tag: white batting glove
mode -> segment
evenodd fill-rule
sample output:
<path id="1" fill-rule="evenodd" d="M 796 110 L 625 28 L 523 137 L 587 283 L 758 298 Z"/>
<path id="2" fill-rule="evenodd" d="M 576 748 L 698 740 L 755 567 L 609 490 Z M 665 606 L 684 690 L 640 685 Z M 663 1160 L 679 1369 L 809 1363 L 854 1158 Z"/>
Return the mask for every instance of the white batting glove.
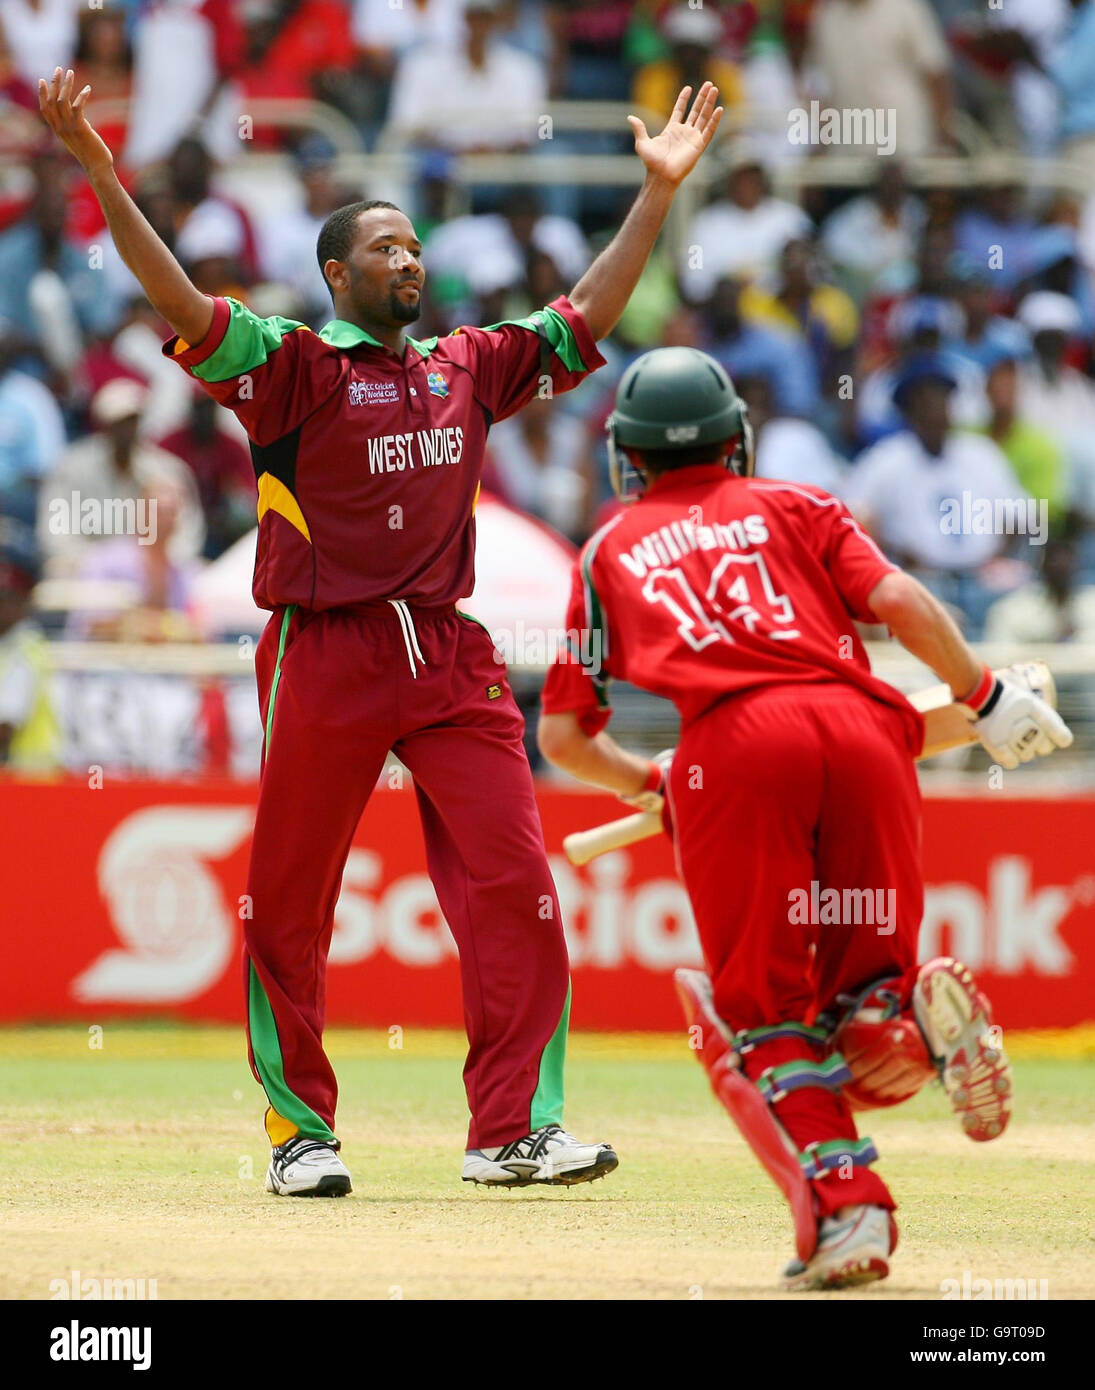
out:
<path id="1" fill-rule="evenodd" d="M 1026 762 L 1072 744 L 1073 734 L 1055 710 L 1025 686 L 993 676 L 986 668 L 986 674 L 973 694 L 965 701 L 978 715 L 973 727 L 982 745 L 994 760 L 1010 771 Z"/>
<path id="2" fill-rule="evenodd" d="M 664 804 L 668 777 L 675 749 L 662 751 L 651 763 L 647 786 L 633 796 L 620 796 L 621 801 L 639 811 L 660 813 Z"/>

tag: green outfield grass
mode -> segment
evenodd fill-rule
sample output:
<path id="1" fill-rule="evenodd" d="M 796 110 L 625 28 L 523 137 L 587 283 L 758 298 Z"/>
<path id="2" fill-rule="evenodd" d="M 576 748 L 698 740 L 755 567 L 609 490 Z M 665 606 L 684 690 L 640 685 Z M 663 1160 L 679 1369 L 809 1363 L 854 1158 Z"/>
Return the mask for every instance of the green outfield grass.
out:
<path id="1" fill-rule="evenodd" d="M 261 1190 L 268 1152 L 261 1127 L 262 1102 L 233 1029 L 106 1025 L 98 1049 L 84 1028 L 0 1029 L 0 1119 L 9 1179 L 0 1196 L 5 1253 L 0 1272 L 0 1297 L 47 1298 L 52 1280 L 82 1277 L 156 1279 L 159 1298 L 686 1298 L 774 1297 L 779 1267 L 791 1254 L 790 1223 L 781 1198 L 733 1131 L 681 1038 L 584 1036 L 572 1039 L 567 1122 L 581 1136 L 610 1139 L 620 1153 L 621 1167 L 605 1181 L 570 1190 L 482 1191 L 459 1182 L 466 1113 L 460 1079 L 462 1041 L 456 1034 L 406 1030 L 401 1050 L 391 1050 L 386 1033 L 338 1031 L 328 1035 L 342 1090 L 338 1128 L 356 1192 L 342 1202 L 274 1199 Z M 1091 1039 L 1038 1046 L 1016 1040 L 1016 1116 L 1003 1140 L 978 1147 L 961 1136 L 937 1087 L 897 1110 L 866 1116 L 900 1207 L 902 1239 L 888 1282 L 842 1298 L 938 1298 L 947 1278 L 1047 1279 L 1051 1299 L 1095 1295 L 1095 1094 Z"/>

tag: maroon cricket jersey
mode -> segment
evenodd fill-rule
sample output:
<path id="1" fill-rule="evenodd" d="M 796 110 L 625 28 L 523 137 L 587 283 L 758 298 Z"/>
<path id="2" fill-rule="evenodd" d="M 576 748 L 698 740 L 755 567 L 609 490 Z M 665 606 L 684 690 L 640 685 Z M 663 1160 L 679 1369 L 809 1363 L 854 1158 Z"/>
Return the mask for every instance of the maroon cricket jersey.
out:
<path id="1" fill-rule="evenodd" d="M 567 624 L 569 643 L 549 670 L 542 701 L 545 713 L 576 712 L 584 731 L 593 736 L 609 719 L 608 679 L 621 678 L 674 702 L 687 726 L 722 699 L 754 688 L 788 684 L 845 682 L 898 709 L 905 718 L 909 751 L 917 753 L 923 742 L 923 719 L 902 696 L 874 675 L 853 621 L 877 622 L 866 601 L 877 582 L 895 569 L 838 499 L 815 487 L 773 480 L 741 479 L 715 463 L 663 473 L 633 507 L 626 508 L 588 541 L 575 566 Z"/>
<path id="2" fill-rule="evenodd" d="M 259 534 L 253 588 L 254 601 L 266 610 L 294 604 L 315 610 L 392 598 L 424 606 L 449 605 L 474 589 L 475 507 L 489 425 L 521 409 L 540 390 L 567 391 L 604 362 L 582 317 L 564 296 L 527 318 L 422 341 L 407 338 L 402 357 L 354 325 L 335 319 L 317 334 L 305 325 L 278 317 L 260 318 L 233 299 L 214 298 L 214 319 L 205 340 L 193 347 L 174 337 L 163 348 L 224 405 L 233 410 L 247 431 L 258 488 Z"/>

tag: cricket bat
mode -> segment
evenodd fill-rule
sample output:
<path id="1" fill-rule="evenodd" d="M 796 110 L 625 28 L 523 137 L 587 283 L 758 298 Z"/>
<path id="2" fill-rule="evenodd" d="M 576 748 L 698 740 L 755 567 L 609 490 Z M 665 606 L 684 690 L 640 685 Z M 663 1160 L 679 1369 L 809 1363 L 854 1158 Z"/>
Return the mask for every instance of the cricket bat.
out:
<path id="1" fill-rule="evenodd" d="M 954 748 L 978 741 L 973 729 L 974 715 L 968 707 L 953 700 L 950 688 L 944 683 L 908 695 L 909 702 L 924 715 L 925 733 L 924 742 L 918 761 Z M 638 812 L 583 831 L 574 832 L 564 838 L 563 849 L 570 863 L 581 866 L 600 855 L 632 844 L 660 833 L 662 829 L 660 816 L 654 812 Z M 1025 685 L 1054 709 L 1057 705 L 1057 693 L 1052 675 L 1044 661 L 1018 664 L 999 670 L 993 674 Z"/>

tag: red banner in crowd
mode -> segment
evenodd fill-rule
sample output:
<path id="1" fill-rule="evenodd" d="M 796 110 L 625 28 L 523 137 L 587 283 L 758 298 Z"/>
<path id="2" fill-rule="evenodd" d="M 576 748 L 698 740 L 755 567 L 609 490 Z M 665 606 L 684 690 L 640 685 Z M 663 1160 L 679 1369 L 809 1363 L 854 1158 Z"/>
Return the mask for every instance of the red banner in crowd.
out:
<path id="1" fill-rule="evenodd" d="M 117 783 L 96 791 L 77 780 L 47 785 L 0 781 L 6 967 L 0 974 L 0 1021 L 99 1020 L 106 1016 L 149 1014 L 238 1022 L 241 1016 L 240 917 L 255 788 L 238 782 L 187 784 Z M 978 799 L 932 798 L 924 806 L 924 852 L 927 895 L 920 955 L 954 952 L 972 967 L 993 999 L 999 1022 L 1010 1027 L 1058 1027 L 1095 1018 L 1095 798 L 1007 799 L 995 793 Z M 540 803 L 573 961 L 575 1028 L 676 1029 L 681 1022 L 669 975 L 676 966 L 699 963 L 694 925 L 664 836 L 575 870 L 560 853 L 563 834 L 620 814 L 614 799 L 543 788 Z M 378 789 L 362 819 L 345 872 L 330 956 L 328 1015 L 331 1024 L 461 1026 L 457 957 L 427 878 L 413 793 Z"/>

